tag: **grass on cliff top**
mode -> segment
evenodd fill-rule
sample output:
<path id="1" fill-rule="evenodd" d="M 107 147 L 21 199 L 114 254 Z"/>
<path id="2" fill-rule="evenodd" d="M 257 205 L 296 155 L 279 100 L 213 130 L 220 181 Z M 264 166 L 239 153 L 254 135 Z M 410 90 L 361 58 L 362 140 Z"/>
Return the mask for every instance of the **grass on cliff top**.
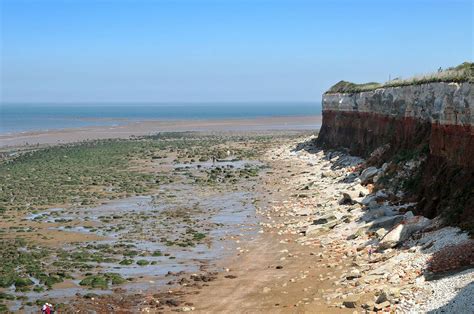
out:
<path id="1" fill-rule="evenodd" d="M 361 84 L 357 84 L 345 81 L 340 81 L 329 89 L 325 94 L 340 93 L 354 93 L 368 91 L 372 91 L 379 88 L 394 87 L 398 87 L 412 85 L 418 85 L 427 83 L 440 82 L 474 82 L 474 63 L 465 62 L 460 65 L 436 72 L 419 76 L 416 76 L 406 79 L 397 78 L 382 84 L 382 83 L 373 82 Z"/>

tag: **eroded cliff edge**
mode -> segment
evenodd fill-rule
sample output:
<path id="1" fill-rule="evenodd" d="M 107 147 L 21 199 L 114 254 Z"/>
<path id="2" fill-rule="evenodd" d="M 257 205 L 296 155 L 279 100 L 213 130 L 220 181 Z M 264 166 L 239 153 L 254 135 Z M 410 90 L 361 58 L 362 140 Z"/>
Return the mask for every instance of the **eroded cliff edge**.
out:
<path id="1" fill-rule="evenodd" d="M 399 187 L 405 190 L 404 198 L 410 198 L 417 202 L 417 212 L 431 218 L 440 215 L 449 223 L 456 224 L 473 232 L 474 226 L 474 87 L 471 79 L 464 82 L 432 82 L 394 87 L 383 87 L 361 92 L 328 92 L 323 95 L 323 124 L 316 144 L 324 148 L 346 148 L 353 154 L 368 157 L 368 164 L 379 166 L 386 163 L 391 174 L 396 174 L 401 161 L 411 160 L 417 163 L 417 170 Z M 380 186 L 391 184 L 387 179 L 374 183 Z"/>

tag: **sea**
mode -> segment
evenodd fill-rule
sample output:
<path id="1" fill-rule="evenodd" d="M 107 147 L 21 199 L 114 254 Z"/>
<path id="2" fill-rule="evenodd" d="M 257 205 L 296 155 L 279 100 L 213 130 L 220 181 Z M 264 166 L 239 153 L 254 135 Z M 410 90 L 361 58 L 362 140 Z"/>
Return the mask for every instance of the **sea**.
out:
<path id="1" fill-rule="evenodd" d="M 292 116 L 313 116 L 321 114 L 321 104 L 317 102 L 273 102 L 217 103 L 144 103 L 95 104 L 91 103 L 83 104 L 62 104 L 0 103 L 0 134 L 8 134 L 33 131 L 41 131 L 70 128 L 94 126 L 115 126 L 128 123 L 132 121 L 159 120 L 210 120 L 233 119 L 244 119 Z"/>

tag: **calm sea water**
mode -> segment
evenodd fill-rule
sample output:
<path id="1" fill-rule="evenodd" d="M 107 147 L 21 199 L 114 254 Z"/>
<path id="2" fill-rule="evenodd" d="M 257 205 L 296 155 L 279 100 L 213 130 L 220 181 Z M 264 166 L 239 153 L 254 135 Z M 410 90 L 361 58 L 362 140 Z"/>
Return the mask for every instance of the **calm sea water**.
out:
<path id="1" fill-rule="evenodd" d="M 0 104 L 0 134 L 39 130 L 44 130 L 91 126 L 110 125 L 117 125 L 127 123 L 126 121 L 155 120 L 232 119 L 272 117 L 285 116 L 304 116 L 321 114 L 321 103 L 297 102 L 290 102 L 286 103 L 211 103 L 189 104 L 182 103 L 166 104 L 96 104 L 69 104 L 65 105 L 53 104 Z"/>

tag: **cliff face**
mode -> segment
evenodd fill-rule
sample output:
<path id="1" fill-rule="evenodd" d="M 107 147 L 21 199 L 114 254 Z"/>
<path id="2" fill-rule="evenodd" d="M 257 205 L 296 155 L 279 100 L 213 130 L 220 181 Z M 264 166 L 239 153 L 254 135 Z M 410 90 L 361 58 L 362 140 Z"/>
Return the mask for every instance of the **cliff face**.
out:
<path id="1" fill-rule="evenodd" d="M 428 156 L 422 167 L 421 180 L 417 194 L 419 211 L 431 218 L 441 213 L 454 217 L 455 222 L 474 225 L 474 87 L 472 83 L 450 83 L 440 82 L 398 87 L 379 88 L 375 90 L 357 93 L 333 93 L 323 95 L 323 123 L 318 140 L 320 146 L 328 148 L 348 148 L 351 153 L 367 157 L 378 147 L 384 146 L 385 150 L 380 162 L 387 161 L 401 152 L 422 151 Z"/>

